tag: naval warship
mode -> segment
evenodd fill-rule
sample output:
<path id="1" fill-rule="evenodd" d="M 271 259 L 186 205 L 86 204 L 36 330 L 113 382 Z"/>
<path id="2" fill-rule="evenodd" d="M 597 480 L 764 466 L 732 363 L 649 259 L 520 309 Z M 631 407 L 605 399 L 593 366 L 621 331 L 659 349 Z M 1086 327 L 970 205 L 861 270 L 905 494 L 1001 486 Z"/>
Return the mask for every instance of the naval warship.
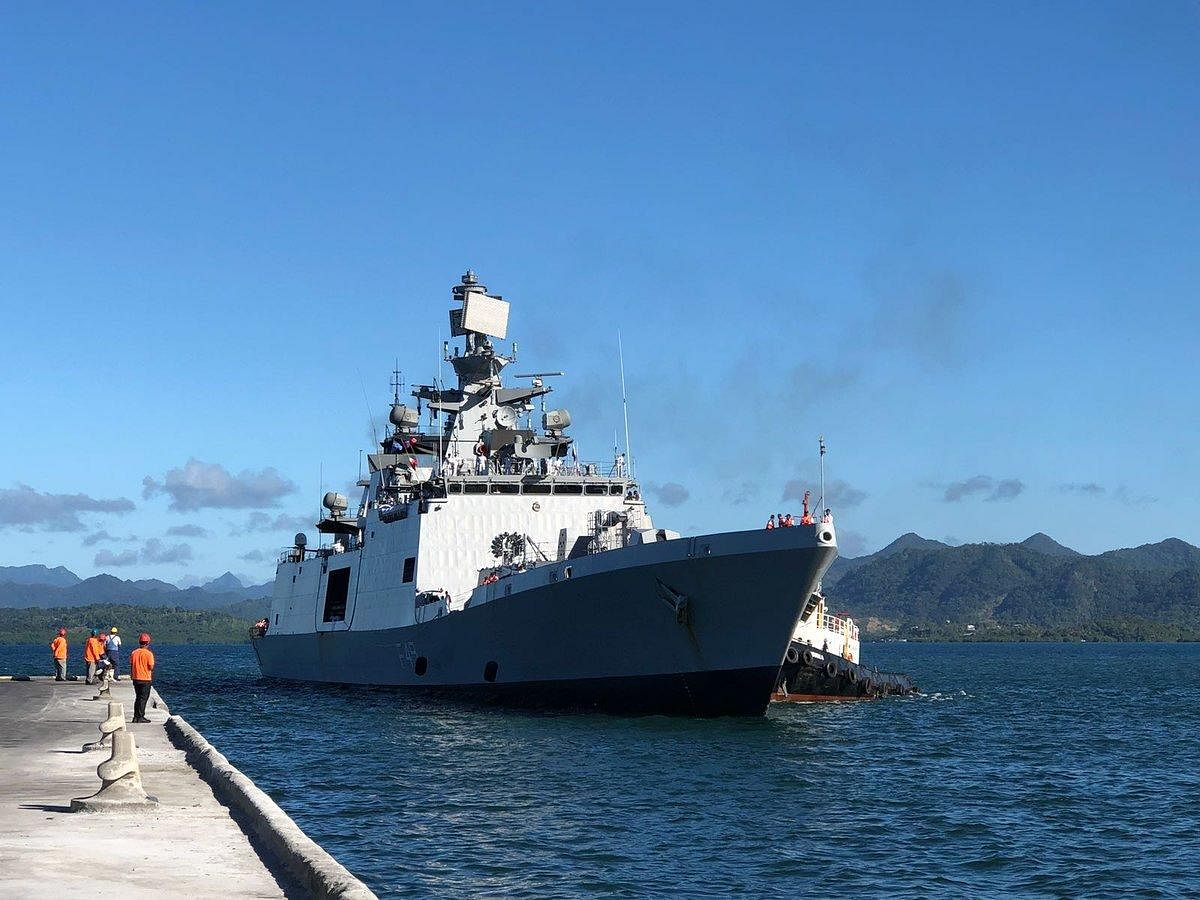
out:
<path id="1" fill-rule="evenodd" d="M 442 353 L 457 382 L 411 385 L 412 401 L 401 402 L 399 379 L 394 379 L 389 431 L 369 458 L 356 505 L 337 491 L 324 494 L 316 549 L 300 534 L 279 559 L 270 610 L 251 633 L 262 675 L 289 680 L 393 687 L 504 705 L 601 710 L 621 714 L 762 715 L 768 706 L 799 617 L 838 551 L 833 523 L 687 536 L 655 524 L 623 452 L 604 464 L 580 460 L 567 409 L 547 408 L 552 372 L 501 377 L 517 356 L 515 341 L 505 356 L 497 344 L 507 336 L 510 304 L 467 272 L 451 290 L 450 334 Z"/>

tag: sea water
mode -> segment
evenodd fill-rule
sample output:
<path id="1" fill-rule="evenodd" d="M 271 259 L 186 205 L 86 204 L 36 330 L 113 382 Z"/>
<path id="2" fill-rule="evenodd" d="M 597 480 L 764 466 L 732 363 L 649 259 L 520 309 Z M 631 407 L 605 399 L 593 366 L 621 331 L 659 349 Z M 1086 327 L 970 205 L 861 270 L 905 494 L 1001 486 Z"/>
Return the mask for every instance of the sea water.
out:
<path id="1" fill-rule="evenodd" d="M 526 713 L 417 700 L 393 691 L 263 682 L 248 646 L 157 646 L 157 683 L 168 702 L 293 816 L 303 829 L 382 896 L 725 896 L 729 895 L 1012 896 L 1200 895 L 1200 644 L 916 644 L 864 644 L 865 661 L 912 675 L 923 692 L 919 697 L 856 703 L 776 705 L 761 719 L 700 720 Z M 43 648 L 0 647 L 0 672 L 46 669 Z"/>

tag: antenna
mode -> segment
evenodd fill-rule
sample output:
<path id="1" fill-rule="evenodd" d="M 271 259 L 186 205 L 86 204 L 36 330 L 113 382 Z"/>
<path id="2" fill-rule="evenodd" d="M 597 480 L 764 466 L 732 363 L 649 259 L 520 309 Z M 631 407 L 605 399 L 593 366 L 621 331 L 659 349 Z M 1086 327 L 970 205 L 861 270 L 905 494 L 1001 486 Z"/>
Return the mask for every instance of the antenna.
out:
<path id="1" fill-rule="evenodd" d="M 371 428 L 373 440 L 377 446 L 379 444 L 377 432 L 375 424 L 375 420 L 371 410 L 370 402 L 368 396 L 365 385 L 365 380 L 362 374 L 361 370 L 357 370 L 360 380 L 360 384 L 364 398 L 364 402 L 368 412 L 369 423 Z"/>
<path id="2" fill-rule="evenodd" d="M 824 457 L 826 453 L 826 446 L 822 435 L 818 437 L 819 445 L 820 484 L 820 499 L 819 508 L 822 512 L 825 508 L 825 486 L 824 463 Z"/>
<path id="3" fill-rule="evenodd" d="M 445 427 L 439 420 L 437 432 L 438 438 L 438 466 L 436 470 L 437 475 L 442 475 L 443 463 L 443 443 Z M 444 391 L 444 383 L 442 383 L 440 368 L 439 366 L 439 378 L 437 388 L 437 399 L 440 404 Z"/>
<path id="4" fill-rule="evenodd" d="M 437 466 L 434 471 L 435 476 L 442 476 L 444 467 L 443 450 L 444 424 L 439 413 L 437 427 L 438 441 Z M 448 351 L 449 341 L 443 340 L 443 353 L 438 363 L 437 396 L 438 404 L 442 401 L 444 392 L 443 369 L 443 364 L 449 357 Z"/>
<path id="5" fill-rule="evenodd" d="M 392 375 L 391 387 L 393 388 L 393 404 L 399 404 L 399 397 L 400 393 L 403 389 L 403 379 L 401 370 L 398 367 L 398 358 L 394 363 L 394 367 Z"/>
<path id="6" fill-rule="evenodd" d="M 632 479 L 634 474 L 633 461 L 630 446 L 628 411 L 624 369 L 623 362 L 623 349 L 620 330 L 618 330 L 618 344 L 622 399 L 625 433 L 625 452 L 628 475 Z"/>

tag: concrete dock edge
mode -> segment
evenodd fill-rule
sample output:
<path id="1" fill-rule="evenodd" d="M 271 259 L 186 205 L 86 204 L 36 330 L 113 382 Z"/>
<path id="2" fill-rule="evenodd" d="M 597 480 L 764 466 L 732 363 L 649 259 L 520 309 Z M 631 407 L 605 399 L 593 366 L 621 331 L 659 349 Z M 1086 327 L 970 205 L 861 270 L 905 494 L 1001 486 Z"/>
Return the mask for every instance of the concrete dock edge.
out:
<path id="1" fill-rule="evenodd" d="M 173 744 L 184 752 L 188 762 L 210 786 L 218 799 L 242 815 L 249 830 L 262 847 L 313 897 L 352 900 L 374 900 L 375 894 L 304 832 L 271 798 L 235 767 L 192 726 L 177 714 L 166 719 L 166 731 Z"/>

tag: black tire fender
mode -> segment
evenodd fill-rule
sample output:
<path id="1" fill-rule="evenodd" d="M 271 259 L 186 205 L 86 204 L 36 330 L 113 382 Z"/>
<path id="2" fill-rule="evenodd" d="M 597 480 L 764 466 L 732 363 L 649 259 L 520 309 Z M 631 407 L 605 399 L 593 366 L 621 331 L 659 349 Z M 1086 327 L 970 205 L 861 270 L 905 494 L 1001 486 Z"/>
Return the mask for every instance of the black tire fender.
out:
<path id="1" fill-rule="evenodd" d="M 837 666 L 835 662 L 830 661 L 825 664 L 824 669 L 826 676 L 832 678 L 836 676 L 837 672 Z"/>
<path id="2" fill-rule="evenodd" d="M 812 669 L 815 657 L 811 649 L 805 649 L 801 657 L 805 666 Z"/>
<path id="3" fill-rule="evenodd" d="M 786 650 L 785 657 L 786 662 L 790 664 L 794 664 L 798 662 L 800 658 L 800 654 L 797 648 L 793 646 L 789 646 Z"/>
<path id="4" fill-rule="evenodd" d="M 851 684 L 857 684 L 860 677 L 858 671 L 854 668 L 847 668 L 846 673 L 846 677 Z"/>

